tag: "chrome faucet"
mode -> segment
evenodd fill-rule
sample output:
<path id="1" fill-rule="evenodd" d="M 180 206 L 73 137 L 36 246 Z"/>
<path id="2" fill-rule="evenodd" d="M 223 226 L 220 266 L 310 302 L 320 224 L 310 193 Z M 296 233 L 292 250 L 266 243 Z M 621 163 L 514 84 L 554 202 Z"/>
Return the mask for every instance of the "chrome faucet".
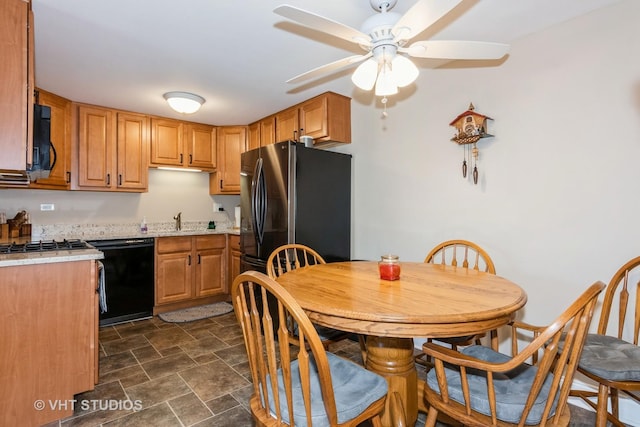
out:
<path id="1" fill-rule="evenodd" d="M 181 212 L 179 212 L 176 217 L 175 215 L 173 218 L 176 222 L 175 227 L 177 232 L 181 230 Z"/>

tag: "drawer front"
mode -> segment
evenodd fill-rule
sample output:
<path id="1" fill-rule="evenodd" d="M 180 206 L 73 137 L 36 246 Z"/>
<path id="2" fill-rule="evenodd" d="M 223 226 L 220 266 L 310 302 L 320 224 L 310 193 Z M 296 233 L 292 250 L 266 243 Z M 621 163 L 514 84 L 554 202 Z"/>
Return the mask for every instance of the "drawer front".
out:
<path id="1" fill-rule="evenodd" d="M 165 253 L 178 252 L 187 251 L 191 251 L 192 247 L 192 237 L 163 237 L 157 238 L 156 245 L 156 250 L 158 254 Z"/>
<path id="2" fill-rule="evenodd" d="M 226 237 L 223 233 L 218 235 L 204 236 L 196 236 L 195 239 L 196 250 L 212 249 L 219 248 L 226 248 Z"/>

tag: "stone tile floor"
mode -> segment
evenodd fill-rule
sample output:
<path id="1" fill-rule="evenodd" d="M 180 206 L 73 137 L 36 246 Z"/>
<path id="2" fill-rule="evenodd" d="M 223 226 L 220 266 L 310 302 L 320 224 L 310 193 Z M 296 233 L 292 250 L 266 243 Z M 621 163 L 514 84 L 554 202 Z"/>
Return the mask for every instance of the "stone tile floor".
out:
<path id="1" fill-rule="evenodd" d="M 247 362 L 242 335 L 233 313 L 221 316 L 183 324 L 166 323 L 157 317 L 100 328 L 100 378 L 95 390 L 77 395 L 74 416 L 47 425 L 47 427 L 142 426 L 164 427 L 185 426 L 248 427 L 254 425 L 247 404 L 251 389 Z M 332 352 L 360 362 L 358 343 L 346 340 L 334 345 Z M 594 417 L 592 412 L 575 408 L 571 426 L 594 426 Z M 424 425 L 424 414 L 420 414 L 416 427 Z"/>

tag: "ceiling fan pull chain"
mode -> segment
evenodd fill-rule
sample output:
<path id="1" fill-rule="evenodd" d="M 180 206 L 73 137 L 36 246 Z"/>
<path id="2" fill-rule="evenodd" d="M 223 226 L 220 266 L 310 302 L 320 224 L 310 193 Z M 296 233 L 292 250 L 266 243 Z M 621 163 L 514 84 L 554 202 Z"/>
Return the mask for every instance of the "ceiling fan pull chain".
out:
<path id="1" fill-rule="evenodd" d="M 387 104 L 388 100 L 385 95 L 380 102 L 384 105 L 384 109 L 382 113 L 382 117 L 383 119 L 387 117 L 388 116 L 387 109 Z"/>

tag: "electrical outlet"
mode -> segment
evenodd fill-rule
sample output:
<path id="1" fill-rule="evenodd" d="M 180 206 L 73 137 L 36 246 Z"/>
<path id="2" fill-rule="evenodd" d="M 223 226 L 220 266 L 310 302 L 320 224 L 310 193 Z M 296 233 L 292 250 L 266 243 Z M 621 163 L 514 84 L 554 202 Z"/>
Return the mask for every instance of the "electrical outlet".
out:
<path id="1" fill-rule="evenodd" d="M 43 211 L 54 211 L 55 209 L 55 205 L 53 204 L 41 204 L 40 206 L 40 210 Z"/>

